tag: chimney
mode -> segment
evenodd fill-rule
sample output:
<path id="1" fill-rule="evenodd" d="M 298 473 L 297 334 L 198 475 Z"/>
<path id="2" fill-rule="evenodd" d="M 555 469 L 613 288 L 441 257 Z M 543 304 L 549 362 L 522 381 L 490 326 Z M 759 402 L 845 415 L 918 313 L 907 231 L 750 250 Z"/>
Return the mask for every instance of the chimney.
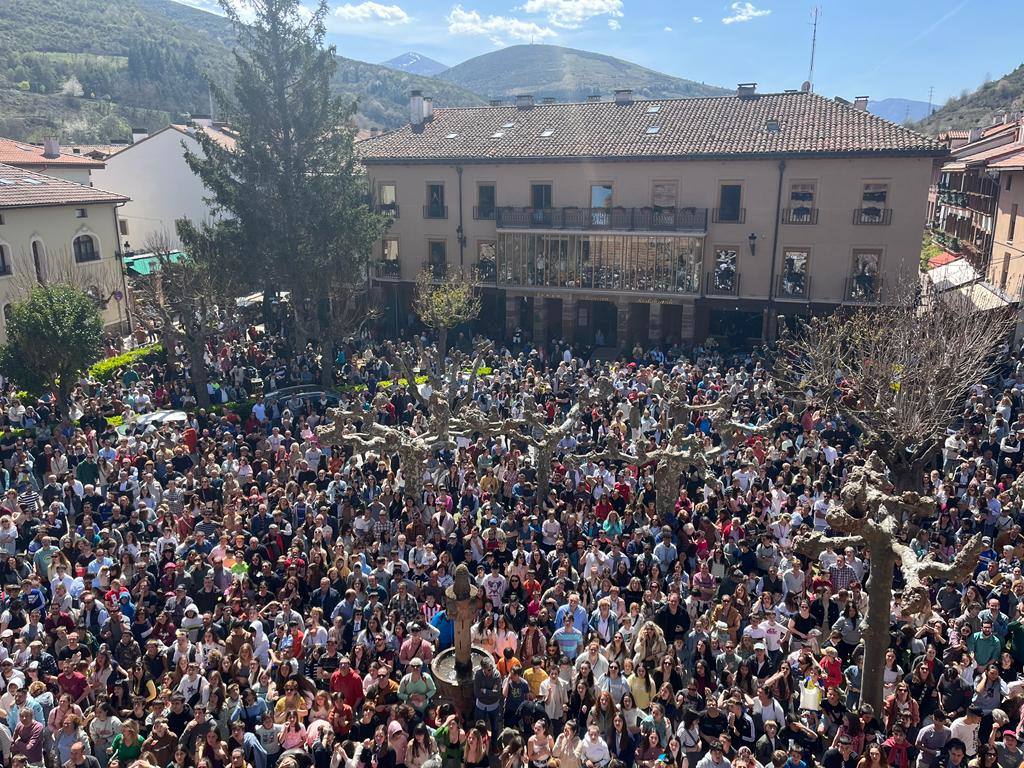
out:
<path id="1" fill-rule="evenodd" d="M 983 132 L 983 128 L 979 127 L 975 127 L 970 129 L 968 143 L 976 142 L 981 139 Z"/>
<path id="2" fill-rule="evenodd" d="M 601 94 L 592 94 L 587 96 L 587 102 L 592 103 L 596 103 L 601 101 Z"/>
<path id="3" fill-rule="evenodd" d="M 868 104 L 869 100 L 869 96 L 856 96 L 853 102 L 853 106 L 855 110 L 862 111 L 867 111 Z"/>
<path id="4" fill-rule="evenodd" d="M 534 105 L 534 97 L 530 94 L 521 94 L 516 96 L 516 107 L 521 110 L 531 109 Z"/>
<path id="5" fill-rule="evenodd" d="M 557 102 L 556 101 L 555 97 L 549 97 L 544 97 L 542 101 L 543 104 L 548 105 L 554 104 Z"/>
<path id="6" fill-rule="evenodd" d="M 60 145 L 58 139 L 54 137 L 49 137 L 44 140 L 43 149 L 43 157 L 47 159 L 57 159 L 60 155 Z"/>
<path id="7" fill-rule="evenodd" d="M 633 102 L 632 92 L 631 89 L 618 89 L 614 91 L 615 103 L 621 106 L 630 106 Z"/>
<path id="8" fill-rule="evenodd" d="M 738 83 L 736 95 L 741 98 L 746 97 L 752 97 L 756 95 L 756 89 L 757 83 Z"/>
<path id="9" fill-rule="evenodd" d="M 212 127 L 213 123 L 211 116 L 203 114 L 192 115 L 191 121 L 195 126 L 203 128 L 208 128 Z"/>
<path id="10" fill-rule="evenodd" d="M 424 102 L 422 94 L 420 90 L 412 90 L 410 94 L 409 108 L 410 112 L 410 122 L 413 127 L 418 126 L 422 124 L 424 116 Z"/>
<path id="11" fill-rule="evenodd" d="M 424 118 L 424 122 L 432 120 L 433 116 L 433 101 L 432 97 L 424 97 L 423 102 Z"/>
<path id="12" fill-rule="evenodd" d="M 131 128 L 131 144 L 137 143 L 148 136 L 148 129 L 144 128 Z"/>
<path id="13" fill-rule="evenodd" d="M 1009 113 L 1003 113 L 1002 118 L 1002 122 L 1004 125 L 1009 123 L 1010 121 L 1010 117 Z"/>
<path id="14" fill-rule="evenodd" d="M 489 106 L 494 107 L 499 107 L 503 105 L 503 99 L 491 99 L 489 102 Z"/>

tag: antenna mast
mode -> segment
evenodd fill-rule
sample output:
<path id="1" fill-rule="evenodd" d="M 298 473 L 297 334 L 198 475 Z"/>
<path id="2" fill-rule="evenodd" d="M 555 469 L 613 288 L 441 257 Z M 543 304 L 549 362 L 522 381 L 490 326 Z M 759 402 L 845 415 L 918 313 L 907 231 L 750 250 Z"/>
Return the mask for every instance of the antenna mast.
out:
<path id="1" fill-rule="evenodd" d="M 928 107 L 928 115 L 930 116 L 933 112 L 932 104 L 933 100 L 933 96 L 934 86 L 929 86 Z"/>
<path id="2" fill-rule="evenodd" d="M 812 23 L 813 27 L 812 36 L 812 43 L 808 81 L 810 84 L 810 90 L 813 91 L 813 81 L 816 47 L 816 35 L 820 10 L 818 6 L 814 6 L 812 10 Z"/>

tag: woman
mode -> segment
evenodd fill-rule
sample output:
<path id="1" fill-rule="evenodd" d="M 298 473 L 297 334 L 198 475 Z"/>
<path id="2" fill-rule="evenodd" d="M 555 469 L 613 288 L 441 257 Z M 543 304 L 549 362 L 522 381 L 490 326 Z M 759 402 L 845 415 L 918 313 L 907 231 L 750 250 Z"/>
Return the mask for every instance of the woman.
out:
<path id="1" fill-rule="evenodd" d="M 62 719 L 61 726 L 54 732 L 54 742 L 61 765 L 65 765 L 70 760 L 72 743 L 80 742 L 85 745 L 89 745 L 88 736 L 81 726 L 82 720 L 79 715 L 71 713 Z"/>
<path id="2" fill-rule="evenodd" d="M 910 691 L 910 685 L 901 680 L 896 686 L 894 693 L 886 698 L 883 706 L 884 720 L 886 731 L 891 733 L 894 726 L 905 722 L 903 717 L 909 717 L 909 725 L 915 728 L 920 724 L 921 716 L 919 702 L 912 697 Z"/>
<path id="3" fill-rule="evenodd" d="M 494 624 L 494 615 L 486 610 L 481 616 L 478 622 L 471 628 L 471 640 L 472 644 L 477 645 L 488 651 L 496 658 L 498 658 L 497 649 L 497 639 Z"/>
<path id="4" fill-rule="evenodd" d="M 645 663 L 634 663 L 634 669 L 627 679 L 632 695 L 638 708 L 647 711 L 657 692 L 658 688 L 654 680 L 648 672 Z"/>
<path id="5" fill-rule="evenodd" d="M 626 679 L 621 676 L 619 663 L 615 661 L 609 661 L 606 674 L 597 680 L 597 690 L 602 693 L 607 692 L 611 697 L 613 704 L 616 705 L 621 701 L 623 695 L 631 689 Z"/>
<path id="6" fill-rule="evenodd" d="M 596 699 L 590 686 L 585 679 L 578 679 L 569 697 L 565 716 L 578 722 L 588 722 L 590 714 L 596 704 Z"/>
<path id="7" fill-rule="evenodd" d="M 561 732 L 555 742 L 553 750 L 553 758 L 558 761 L 558 768 L 580 768 L 580 762 L 577 752 L 581 741 L 578 736 L 576 721 L 568 720 L 564 724 Z"/>
<path id="8" fill-rule="evenodd" d="M 284 727 L 278 736 L 281 749 L 285 751 L 304 745 L 306 740 L 306 730 L 299 718 L 299 713 L 293 709 L 287 711 L 284 721 Z"/>
<path id="9" fill-rule="evenodd" d="M 429 760 L 433 759 L 439 754 L 437 744 L 424 723 L 419 723 L 414 727 L 412 738 L 406 747 L 405 762 L 406 768 L 421 768 Z"/>
<path id="10" fill-rule="evenodd" d="M 611 694 L 606 690 L 601 690 L 598 696 L 596 704 L 589 714 L 588 719 L 588 725 L 593 724 L 597 725 L 599 733 L 607 733 L 611 730 L 614 716 L 616 715 L 617 709 L 616 704 Z"/>
<path id="11" fill-rule="evenodd" d="M 642 737 L 642 741 L 636 753 L 636 765 L 640 768 L 654 768 L 657 762 L 659 757 L 663 752 L 659 737 L 656 731 L 652 730 Z"/>
<path id="12" fill-rule="evenodd" d="M 867 748 L 865 752 L 857 763 L 857 768 L 888 768 L 888 764 L 883 753 L 881 745 L 872 742 Z"/>
<path id="13" fill-rule="evenodd" d="M 985 744 L 980 749 L 979 754 L 968 763 L 968 768 L 997 768 L 998 764 L 998 753 L 995 746 L 990 744 Z"/>
<path id="14" fill-rule="evenodd" d="M 121 766 L 128 766 L 141 755 L 142 743 L 138 733 L 138 727 L 134 721 L 126 721 L 123 726 L 122 731 L 114 736 L 107 751 L 112 757 L 116 758 Z M 222 768 L 221 765 L 214 768 Z"/>
<path id="15" fill-rule="evenodd" d="M 489 754 L 491 737 L 486 725 L 481 721 L 468 731 L 464 756 L 464 767 L 469 768 L 489 768 L 490 763 Z"/>
<path id="16" fill-rule="evenodd" d="M 397 763 L 395 750 L 388 744 L 386 728 L 384 725 L 378 725 L 374 732 L 373 738 L 364 740 L 363 747 L 359 760 L 359 765 L 363 768 L 394 768 Z"/>
<path id="17" fill-rule="evenodd" d="M 80 723 L 84 717 L 82 710 L 78 705 L 73 703 L 71 695 L 63 692 L 59 697 L 57 705 L 50 712 L 47 719 L 47 725 L 52 733 L 56 733 L 63 725 L 65 718 L 72 715 L 77 716 Z"/>
<path id="18" fill-rule="evenodd" d="M 106 768 L 110 757 L 109 750 L 115 736 L 122 731 L 122 723 L 114 714 L 112 709 L 108 703 L 102 702 L 96 706 L 94 714 L 88 728 L 89 735 L 92 740 L 94 755 L 100 763 L 102 768 Z"/>
<path id="19" fill-rule="evenodd" d="M 510 648 L 514 655 L 518 647 L 518 635 L 509 625 L 504 615 L 499 615 L 497 622 L 497 628 L 494 634 L 495 638 L 495 652 L 498 657 L 501 658 L 505 649 Z"/>
<path id="20" fill-rule="evenodd" d="M 895 691 L 897 682 L 903 679 L 905 674 L 904 670 L 897 664 L 897 657 L 895 651 L 891 648 L 886 651 L 885 662 L 883 668 L 883 692 L 886 697 L 892 695 Z"/>
<path id="21" fill-rule="evenodd" d="M 699 727 L 699 713 L 691 709 L 687 709 L 678 731 L 687 764 L 691 767 L 696 766 L 700 759 L 703 747 Z"/>
<path id="22" fill-rule="evenodd" d="M 618 759 L 624 764 L 625 768 L 632 768 L 635 761 L 637 739 L 629 730 L 626 720 L 622 713 L 616 713 L 613 719 L 613 724 L 606 737 L 609 751 L 613 759 Z"/>
<path id="23" fill-rule="evenodd" d="M 552 756 L 554 748 L 554 740 L 547 730 L 547 721 L 541 717 L 533 724 L 533 733 L 527 742 L 527 756 L 532 768 L 546 768 L 548 762 Z"/>

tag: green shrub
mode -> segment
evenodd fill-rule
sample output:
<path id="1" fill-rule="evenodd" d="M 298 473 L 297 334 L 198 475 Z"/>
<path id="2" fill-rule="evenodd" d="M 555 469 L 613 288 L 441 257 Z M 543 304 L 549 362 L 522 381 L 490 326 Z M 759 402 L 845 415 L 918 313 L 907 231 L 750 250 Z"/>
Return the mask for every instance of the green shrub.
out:
<path id="1" fill-rule="evenodd" d="M 91 378 L 104 382 L 110 381 L 120 369 L 142 362 L 150 363 L 155 362 L 163 358 L 165 351 L 162 345 L 157 343 L 142 346 L 125 353 L 98 361 L 89 369 L 88 373 Z"/>

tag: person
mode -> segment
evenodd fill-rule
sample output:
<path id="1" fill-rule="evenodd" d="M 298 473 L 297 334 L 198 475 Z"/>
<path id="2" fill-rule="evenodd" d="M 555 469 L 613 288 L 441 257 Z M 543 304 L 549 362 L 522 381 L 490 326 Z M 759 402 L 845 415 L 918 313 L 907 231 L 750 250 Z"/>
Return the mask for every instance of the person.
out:
<path id="1" fill-rule="evenodd" d="M 483 720 L 489 723 L 491 733 L 498 733 L 501 710 L 503 681 L 490 657 L 484 657 L 479 668 L 475 671 L 473 681 L 476 715 L 476 720 Z"/>
<path id="2" fill-rule="evenodd" d="M 582 768 L 603 768 L 609 764 L 611 758 L 607 743 L 601 736 L 598 727 L 592 724 L 587 727 L 586 735 L 580 741 L 575 750 L 578 759 Z"/>
<path id="3" fill-rule="evenodd" d="M 826 750 L 822 756 L 821 763 L 824 768 L 856 768 L 858 757 L 852 747 L 852 741 L 848 735 L 838 736 L 836 744 Z"/>

